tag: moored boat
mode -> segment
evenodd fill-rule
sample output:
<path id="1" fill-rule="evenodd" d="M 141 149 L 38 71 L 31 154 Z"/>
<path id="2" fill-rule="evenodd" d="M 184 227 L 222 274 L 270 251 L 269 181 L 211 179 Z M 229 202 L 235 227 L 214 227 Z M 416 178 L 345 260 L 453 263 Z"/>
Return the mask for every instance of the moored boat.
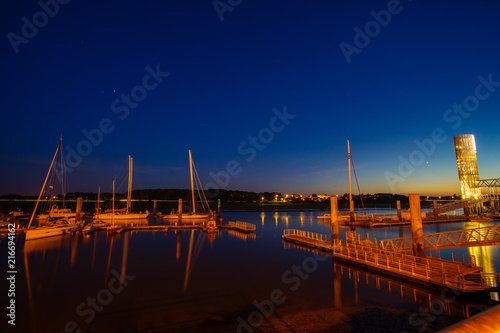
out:
<path id="1" fill-rule="evenodd" d="M 65 218 L 63 219 L 72 218 L 76 218 L 76 212 L 72 212 L 70 208 L 58 208 L 57 206 L 53 206 L 49 212 L 48 213 L 49 219 L 58 219 Z"/>
<path id="2" fill-rule="evenodd" d="M 17 211 L 13 211 L 9 212 L 9 217 L 17 219 L 22 218 L 26 218 L 30 216 L 30 215 L 20 210 L 15 210 Z"/>
<path id="3" fill-rule="evenodd" d="M 109 210 L 103 213 L 100 213 L 100 208 L 96 209 L 96 214 L 94 215 L 94 219 L 109 220 L 138 219 L 143 219 L 148 217 L 149 213 L 147 210 L 145 213 L 139 212 L 141 213 L 135 213 L 131 212 L 132 207 L 132 195 L 131 197 L 132 189 L 132 181 L 133 159 L 129 154 L 129 166 L 128 183 L 127 200 L 127 204 L 126 208 L 122 209 L 115 209 Z"/>
<path id="4" fill-rule="evenodd" d="M 94 223 L 90 223 L 86 225 L 82 230 L 82 234 L 86 235 L 91 233 L 95 231 L 96 229 L 94 225 L 92 224 Z"/>
<path id="5" fill-rule="evenodd" d="M 121 225 L 111 225 L 113 226 L 108 226 L 107 229 L 108 234 L 118 234 L 124 231 L 126 231 L 127 228 L 125 226 Z"/>
<path id="6" fill-rule="evenodd" d="M 78 229 L 78 224 L 69 221 L 65 219 L 61 219 L 51 223 L 48 225 L 42 226 L 35 228 L 31 228 L 26 231 L 26 241 L 36 239 L 61 235 L 74 232 Z"/>
<path id="7" fill-rule="evenodd" d="M 92 223 L 96 230 L 101 230 L 106 228 L 107 224 L 107 223 L 103 221 L 99 221 L 100 220 L 96 221 L 93 221 Z"/>
<path id="8" fill-rule="evenodd" d="M 206 225 L 206 232 L 209 233 L 215 233 L 219 231 L 218 227 L 215 222 L 216 221 L 208 221 Z"/>
<path id="9" fill-rule="evenodd" d="M 35 228 L 31 228 L 32 223 L 38 206 L 40 201 L 52 169 L 57 170 L 57 163 L 59 153 L 62 156 L 61 148 L 62 150 L 62 138 L 61 138 L 55 153 L 48 171 L 43 185 L 34 208 L 29 221 L 26 232 L 26 241 L 34 239 L 56 236 L 61 235 L 67 233 L 75 232 L 80 226 L 74 220 L 67 219 L 63 219 L 57 220 L 53 222 L 43 226 L 39 226 Z M 54 170 L 54 178 L 53 182 L 54 184 L 56 174 Z M 53 189 L 53 185 L 49 188 Z M 52 198 L 52 191 L 51 196 Z"/>
<path id="10" fill-rule="evenodd" d="M 198 220 L 203 219 L 209 219 L 212 215 L 206 198 L 202 199 L 202 195 L 199 194 L 201 203 L 205 206 L 204 201 L 206 202 L 206 206 L 208 210 L 208 213 L 204 212 L 204 213 L 197 212 L 196 209 L 195 193 L 194 189 L 193 168 L 196 175 L 196 186 L 199 192 L 203 193 L 203 188 L 201 187 L 201 183 L 193 163 L 191 152 L 189 149 L 190 176 L 191 181 L 192 211 L 187 213 L 179 212 L 175 212 L 173 209 L 170 214 L 162 216 L 164 220 L 165 219 L 179 219 L 179 213 L 181 213 L 180 216 L 183 219 L 189 220 L 198 219 Z"/>

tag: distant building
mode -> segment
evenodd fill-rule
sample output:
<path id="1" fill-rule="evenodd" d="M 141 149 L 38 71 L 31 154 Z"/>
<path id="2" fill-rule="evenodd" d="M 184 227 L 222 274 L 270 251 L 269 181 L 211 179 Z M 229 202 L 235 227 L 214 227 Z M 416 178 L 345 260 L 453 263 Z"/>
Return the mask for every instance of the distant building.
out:
<path id="1" fill-rule="evenodd" d="M 322 202 L 321 201 L 329 200 L 330 198 L 330 196 L 326 195 L 317 195 L 317 196 L 318 201 Z"/>
<path id="2" fill-rule="evenodd" d="M 474 135 L 466 134 L 454 136 L 454 139 L 456 155 L 458 172 L 461 188 L 462 199 L 477 198 L 481 195 L 481 188 L 478 186 L 479 182 L 479 178 L 476 154 L 476 147 Z"/>

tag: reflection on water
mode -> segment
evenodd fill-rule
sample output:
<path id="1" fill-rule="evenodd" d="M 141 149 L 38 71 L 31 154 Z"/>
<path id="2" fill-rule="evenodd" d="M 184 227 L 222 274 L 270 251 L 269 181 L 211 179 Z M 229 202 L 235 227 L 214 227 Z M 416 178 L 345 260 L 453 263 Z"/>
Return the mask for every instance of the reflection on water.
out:
<path id="1" fill-rule="evenodd" d="M 340 309 L 376 306 L 417 310 L 420 304 L 395 293 L 395 283 L 390 283 L 392 294 L 374 284 L 361 282 L 377 279 L 371 275 L 363 281 L 366 274 L 329 259 L 317 263 L 317 268 L 309 273 L 307 279 L 302 279 L 298 288 L 294 291 L 282 278 L 284 273 L 311 256 L 311 252 L 284 244 L 281 237 L 284 229 L 293 228 L 326 234 L 331 232 L 329 224 L 318 223 L 317 212 L 252 212 L 224 213 L 224 220 L 239 220 L 256 224 L 257 229 L 253 235 L 224 230 L 208 235 L 198 230 L 168 232 L 160 231 L 128 231 L 118 235 L 109 236 L 104 232 L 96 232 L 86 236 L 61 236 L 23 242 L 23 236 L 18 237 L 19 275 L 19 293 L 16 293 L 19 329 L 25 332 L 62 332 L 68 322 L 73 322 L 84 331 L 92 325 L 97 332 L 116 331 L 130 332 L 151 330 L 202 331 L 236 331 L 238 316 L 246 317 L 256 309 L 253 302 L 269 299 L 270 291 L 281 289 L 287 302 L 275 307 L 279 318 L 317 311 L 325 311 L 328 315 L 341 317 Z M 87 317 L 77 314 L 76 308 L 88 298 L 96 298 L 114 276 L 118 271 L 120 284 L 128 283 L 121 293 L 117 294 L 98 311 L 92 324 L 84 321 Z M 486 271 L 499 272 L 498 247 L 487 247 L 483 249 L 460 249 L 465 253 L 472 252 Z M 399 227 L 382 229 L 356 229 L 361 234 L 369 232 L 379 239 L 411 235 L 411 228 Z M 443 231 L 464 228 L 463 222 L 438 226 Z M 130 222 L 136 224 L 167 224 L 163 221 L 147 219 Z M 425 233 L 436 232 L 437 225 L 425 225 Z M 450 253 L 443 250 L 441 256 L 450 260 Z M 340 228 L 341 238 L 345 238 L 345 228 Z M 134 280 L 128 281 L 126 276 L 134 276 Z"/>

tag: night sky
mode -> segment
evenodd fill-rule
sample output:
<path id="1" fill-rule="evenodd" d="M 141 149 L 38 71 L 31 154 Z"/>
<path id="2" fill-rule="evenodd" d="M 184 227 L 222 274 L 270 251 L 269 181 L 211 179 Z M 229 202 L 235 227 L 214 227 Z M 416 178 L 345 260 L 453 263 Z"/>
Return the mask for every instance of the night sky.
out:
<path id="1" fill-rule="evenodd" d="M 460 192 L 452 136 L 459 134 L 476 134 L 480 179 L 500 178 L 500 2 L 492 0 L 448 1 L 360 1 L 344 0 L 252 1 L 248 0 L 192 1 L 46 1 L 21 1 L 2 1 L 0 13 L 2 61 L 0 65 L 2 98 L 1 117 L 0 195 L 9 193 L 34 195 L 39 192 L 61 135 L 68 172 L 67 192 L 109 190 L 115 176 L 119 191 L 126 192 L 127 155 L 134 157 L 134 188 L 189 188 L 188 149 L 192 150 L 194 161 L 204 186 L 238 190 L 309 194 L 342 194 L 347 192 L 347 139 L 350 143 L 361 191 L 365 193 L 387 192 L 449 195 Z"/>

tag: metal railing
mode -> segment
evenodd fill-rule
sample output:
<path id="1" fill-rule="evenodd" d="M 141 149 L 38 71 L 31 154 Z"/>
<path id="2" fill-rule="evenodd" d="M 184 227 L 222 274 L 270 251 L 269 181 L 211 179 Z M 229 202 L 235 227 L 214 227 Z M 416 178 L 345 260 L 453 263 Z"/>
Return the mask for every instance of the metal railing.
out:
<path id="1" fill-rule="evenodd" d="M 301 230 L 293 229 L 285 229 L 283 232 L 283 237 L 286 236 L 298 236 L 308 238 L 319 241 L 327 241 L 328 239 L 327 235 L 323 234 L 305 231 Z"/>
<path id="2" fill-rule="evenodd" d="M 469 273 L 460 278 L 453 281 L 453 284 L 457 287 L 464 290 L 471 291 L 477 291 L 486 289 L 491 288 L 500 288 L 500 274 L 496 273 Z"/>
<path id="3" fill-rule="evenodd" d="M 454 251 L 451 252 L 452 256 L 452 261 L 454 262 L 458 262 L 469 265 L 474 266 L 476 266 L 476 259 L 475 255 L 461 253 L 459 252 L 452 252 Z"/>
<path id="4" fill-rule="evenodd" d="M 447 247 L 455 247 L 461 245 L 466 245 L 469 243 L 473 243 L 473 245 L 479 245 L 487 243 L 500 242 L 500 225 L 493 225 L 495 226 L 483 227 L 443 232 L 439 233 L 427 234 L 424 235 L 424 247 L 430 248 Z M 380 240 L 381 246 L 386 249 L 394 248 L 401 249 L 412 249 L 412 237 L 408 236 L 408 237 Z"/>
<path id="5" fill-rule="evenodd" d="M 400 273 L 407 276 L 411 276 L 439 284 L 448 286 L 465 291 L 473 291 L 500 287 L 500 274 L 496 273 L 471 273 L 463 272 L 464 266 L 458 262 L 454 262 L 432 258 L 422 258 L 395 251 L 388 251 L 378 248 L 351 243 L 340 240 L 334 240 L 333 251 L 335 255 L 347 258 L 386 270 Z"/>
<path id="6" fill-rule="evenodd" d="M 464 207 L 464 202 L 462 201 L 454 201 L 456 202 L 452 202 L 440 205 L 437 206 L 437 213 L 439 214 L 448 212 L 459 209 Z M 479 198 L 481 199 L 468 199 L 467 202 L 469 207 L 473 205 L 475 205 L 479 203 L 485 202 L 490 199 L 484 197 Z M 429 209 L 429 213 L 433 214 L 434 212 L 434 208 L 432 205 Z"/>
<path id="7" fill-rule="evenodd" d="M 454 256 L 455 261 L 451 261 L 434 258 L 418 257 L 403 252 L 395 248 L 389 250 L 366 243 L 347 241 L 335 239 L 331 242 L 326 242 L 327 235 L 293 229 L 285 229 L 283 235 L 285 239 L 295 241 L 311 247 L 318 248 L 328 251 L 332 251 L 334 256 L 342 257 L 351 261 L 359 262 L 370 266 L 433 283 L 454 288 L 463 291 L 474 291 L 500 287 L 500 273 L 477 273 L 482 268 L 475 266 L 475 257 Z M 462 264 L 470 260 L 469 264 Z"/>
<path id="8" fill-rule="evenodd" d="M 369 233 L 366 233 L 366 237 L 360 234 L 355 231 L 349 231 L 347 232 L 346 233 L 346 240 L 357 244 L 361 244 L 373 246 L 377 247 L 378 246 L 378 242 L 376 237 Z"/>
<path id="9" fill-rule="evenodd" d="M 247 230 L 256 230 L 256 226 L 255 224 L 239 221 L 236 222 L 230 221 L 228 222 L 228 226 L 236 227 Z"/>

